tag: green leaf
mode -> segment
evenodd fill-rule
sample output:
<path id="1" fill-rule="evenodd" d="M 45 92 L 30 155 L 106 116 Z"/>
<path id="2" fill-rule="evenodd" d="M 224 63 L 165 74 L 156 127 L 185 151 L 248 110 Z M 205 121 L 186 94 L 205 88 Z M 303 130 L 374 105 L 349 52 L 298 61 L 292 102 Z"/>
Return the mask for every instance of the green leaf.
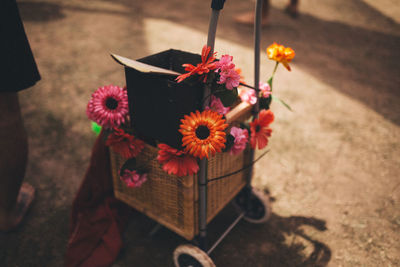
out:
<path id="1" fill-rule="evenodd" d="M 231 134 L 227 134 L 226 138 L 225 149 L 222 151 L 226 152 L 228 151 L 233 147 L 235 138 Z"/>
<path id="2" fill-rule="evenodd" d="M 220 98 L 220 99 L 222 103 L 225 107 L 229 107 L 233 105 L 238 98 L 238 93 L 237 88 L 235 88 L 231 90 L 226 90 L 217 92 L 215 95 L 216 97 Z"/>
<path id="3" fill-rule="evenodd" d="M 273 82 L 273 76 L 271 76 L 268 80 L 267 82 L 269 85 L 271 89 L 271 92 L 272 90 L 273 84 L 272 86 Z"/>
<path id="4" fill-rule="evenodd" d="M 291 107 L 285 102 L 277 97 L 276 97 L 273 95 L 271 95 L 273 100 L 276 101 L 280 102 L 281 104 L 291 111 L 293 111 Z"/>
<path id="5" fill-rule="evenodd" d="M 102 127 L 95 122 L 92 121 L 91 124 L 91 128 L 92 130 L 95 134 L 97 136 L 100 134 Z"/>
<path id="6" fill-rule="evenodd" d="M 250 132 L 250 127 L 249 123 L 245 122 L 241 122 L 240 124 L 240 128 L 245 129 L 249 130 L 247 131 Z"/>
<path id="7" fill-rule="evenodd" d="M 260 108 L 268 110 L 269 109 L 272 98 L 272 96 L 271 98 L 270 96 L 266 98 L 262 97 L 259 98 L 259 106 Z"/>

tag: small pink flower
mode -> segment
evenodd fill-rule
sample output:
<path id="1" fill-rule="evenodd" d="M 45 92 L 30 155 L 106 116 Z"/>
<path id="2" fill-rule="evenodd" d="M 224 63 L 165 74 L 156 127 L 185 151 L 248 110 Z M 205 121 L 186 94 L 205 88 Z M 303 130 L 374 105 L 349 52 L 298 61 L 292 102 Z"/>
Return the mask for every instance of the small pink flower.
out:
<path id="1" fill-rule="evenodd" d="M 239 85 L 240 80 L 240 76 L 234 68 L 230 69 L 229 69 L 220 72 L 220 81 L 216 82 L 219 84 L 224 84 L 225 82 L 225 87 L 230 90 L 231 90 L 235 87 L 238 87 Z"/>
<path id="2" fill-rule="evenodd" d="M 235 65 L 232 61 L 233 57 L 229 55 L 223 55 L 220 60 L 216 63 L 216 68 L 217 66 L 216 72 L 220 71 L 219 72 L 220 76 L 220 81 L 219 79 L 218 84 L 224 84 L 227 89 L 231 90 L 235 87 L 239 86 L 240 77 L 239 73 L 235 70 Z"/>
<path id="3" fill-rule="evenodd" d="M 218 113 L 222 115 L 225 115 L 228 111 L 229 113 L 230 107 L 225 107 L 219 98 L 218 98 L 213 95 L 211 95 L 211 104 L 209 108 L 207 105 L 206 109 L 210 109 L 217 112 Z"/>
<path id="4" fill-rule="evenodd" d="M 229 70 L 234 68 L 235 66 L 235 65 L 232 61 L 233 57 L 229 55 L 223 55 L 220 60 L 216 62 L 217 71 L 220 70 L 221 72 Z"/>
<path id="5" fill-rule="evenodd" d="M 271 93 L 271 89 L 269 84 L 267 83 L 259 82 L 259 88 L 262 93 L 262 95 L 264 98 L 268 98 Z"/>
<path id="6" fill-rule="evenodd" d="M 87 113 L 88 118 L 102 126 L 107 129 L 118 127 L 125 122 L 126 117 L 128 114 L 128 100 L 127 91 L 123 88 L 112 85 L 100 87 L 93 93 L 91 98 L 87 106 L 86 115 Z"/>
<path id="7" fill-rule="evenodd" d="M 147 180 L 147 174 L 140 174 L 135 170 L 131 171 L 127 169 L 125 169 L 122 176 L 120 176 L 120 178 L 127 186 L 132 188 L 139 187 Z"/>
<path id="8" fill-rule="evenodd" d="M 234 143 L 232 147 L 229 152 L 232 155 L 238 154 L 246 148 L 246 146 L 249 137 L 247 129 L 243 129 L 236 127 L 232 127 L 230 133 L 235 139 L 234 138 Z"/>
<path id="9" fill-rule="evenodd" d="M 250 103 L 248 104 L 254 105 L 257 101 L 257 99 L 256 94 L 254 89 L 245 89 L 241 90 L 239 95 L 242 101 L 245 102 Z"/>

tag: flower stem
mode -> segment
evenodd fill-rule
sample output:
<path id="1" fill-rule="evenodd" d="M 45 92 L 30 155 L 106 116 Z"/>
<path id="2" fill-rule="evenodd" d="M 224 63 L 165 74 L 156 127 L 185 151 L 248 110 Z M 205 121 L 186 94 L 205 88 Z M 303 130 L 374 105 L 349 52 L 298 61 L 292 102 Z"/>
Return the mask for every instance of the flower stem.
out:
<path id="1" fill-rule="evenodd" d="M 273 72 L 271 76 L 273 77 L 276 71 L 279 64 L 279 62 L 277 61 L 274 68 Z"/>
<path id="2" fill-rule="evenodd" d="M 279 64 L 279 62 L 277 61 L 274 68 L 271 76 L 268 81 L 269 86 L 270 84 L 271 92 L 272 92 L 273 87 L 272 82 L 273 84 L 273 79 L 276 72 L 277 68 Z"/>

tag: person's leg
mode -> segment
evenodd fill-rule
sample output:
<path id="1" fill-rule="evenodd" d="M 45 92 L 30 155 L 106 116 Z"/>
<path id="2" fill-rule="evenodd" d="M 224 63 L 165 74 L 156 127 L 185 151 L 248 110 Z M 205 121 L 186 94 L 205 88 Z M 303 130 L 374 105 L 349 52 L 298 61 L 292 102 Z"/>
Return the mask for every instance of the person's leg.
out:
<path id="1" fill-rule="evenodd" d="M 253 25 L 254 23 L 254 12 L 252 11 L 250 12 L 244 13 L 239 15 L 235 17 L 235 21 L 239 23 L 249 25 Z M 270 4 L 269 0 L 263 0 L 262 11 L 262 25 L 267 25 L 268 23 L 268 17 L 270 8 Z"/>
<path id="2" fill-rule="evenodd" d="M 18 97 L 18 93 L 14 92 L 1 92 L 0 95 L 0 230 L 10 230 L 18 225 L 31 202 L 34 194 L 34 189 L 30 186 L 26 184 L 21 188 L 22 183 L 24 178 L 27 161 L 28 148 L 27 135 L 24 127 L 20 109 Z"/>

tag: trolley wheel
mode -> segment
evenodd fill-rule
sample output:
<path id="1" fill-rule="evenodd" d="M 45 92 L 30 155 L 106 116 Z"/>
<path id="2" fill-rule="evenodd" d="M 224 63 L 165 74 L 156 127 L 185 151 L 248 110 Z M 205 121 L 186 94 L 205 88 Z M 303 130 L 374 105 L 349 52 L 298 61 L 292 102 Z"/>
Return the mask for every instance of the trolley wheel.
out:
<path id="1" fill-rule="evenodd" d="M 186 244 L 185 245 L 181 245 L 176 248 L 173 254 L 174 263 L 176 267 L 215 267 L 215 265 L 210 257 L 208 256 L 206 252 L 195 246 Z"/>
<path id="2" fill-rule="evenodd" d="M 272 212 L 272 207 L 268 195 L 259 190 L 252 188 L 249 195 L 247 189 L 242 190 L 234 199 L 232 202 L 236 209 L 240 212 L 245 212 L 243 219 L 251 223 L 259 224 L 264 223 L 269 220 L 270 216 Z"/>

